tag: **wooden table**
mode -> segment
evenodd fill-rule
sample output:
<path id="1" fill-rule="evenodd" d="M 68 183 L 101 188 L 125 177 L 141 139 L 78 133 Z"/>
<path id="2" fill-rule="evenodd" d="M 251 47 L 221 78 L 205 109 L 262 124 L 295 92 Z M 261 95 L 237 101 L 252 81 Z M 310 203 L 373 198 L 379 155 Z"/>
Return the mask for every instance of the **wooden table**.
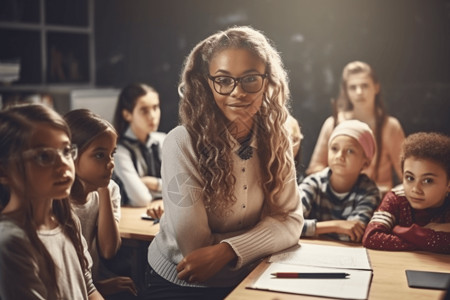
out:
<path id="1" fill-rule="evenodd" d="M 401 300 L 405 299 L 410 300 L 439 300 L 443 299 L 445 291 L 437 290 L 410 288 L 408 287 L 405 272 L 406 269 L 441 272 L 450 272 L 450 255 L 437 254 L 426 252 L 399 252 L 372 250 L 368 250 L 373 272 L 373 276 L 368 299 L 371 300 Z M 326 299 L 328 298 L 263 291 L 248 289 L 246 287 L 255 281 L 264 270 L 268 267 L 268 263 L 264 260 L 246 277 L 226 299 L 229 300 L 247 300 L 251 299 L 266 300 L 320 299 Z M 335 241 L 331 241 L 308 239 L 302 239 L 300 243 L 313 243 L 331 245 L 337 246 L 341 245 L 352 247 L 356 246 L 354 244 Z"/>
<path id="2" fill-rule="evenodd" d="M 150 242 L 159 231 L 159 224 L 154 224 L 154 222 L 150 220 L 145 220 L 141 219 L 141 215 L 146 213 L 146 207 L 121 207 L 121 219 L 119 223 L 119 231 L 122 239 L 130 239 Z"/>
<path id="3" fill-rule="evenodd" d="M 401 252 L 369 250 L 369 256 L 373 270 L 373 276 L 368 299 L 373 300 L 405 299 L 410 300 L 441 300 L 446 292 L 439 290 L 408 288 L 405 272 L 406 269 L 441 272 L 450 272 L 450 255 L 437 254 L 426 252 Z M 124 245 L 133 248 L 136 258 L 136 266 L 133 268 L 137 283 L 142 283 L 142 267 L 146 262 L 147 247 L 159 230 L 159 224 L 155 224 L 151 221 L 141 219 L 141 215 L 146 213 L 146 208 L 121 207 L 122 216 L 119 225 L 119 229 Z M 255 281 L 262 272 L 267 268 L 268 264 L 264 260 L 242 283 L 225 299 L 230 300 L 248 300 L 252 299 L 265 300 L 325 299 L 327 298 L 254 290 L 245 288 L 250 284 Z M 336 241 L 308 239 L 302 239 L 300 243 L 312 243 L 338 246 L 359 247 L 361 245 Z"/>

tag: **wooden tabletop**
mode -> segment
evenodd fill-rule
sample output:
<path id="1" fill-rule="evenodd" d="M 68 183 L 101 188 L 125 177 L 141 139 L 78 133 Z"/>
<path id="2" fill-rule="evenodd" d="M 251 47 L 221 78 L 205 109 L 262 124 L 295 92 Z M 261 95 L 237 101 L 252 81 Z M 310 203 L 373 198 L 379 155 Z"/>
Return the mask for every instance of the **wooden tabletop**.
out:
<path id="1" fill-rule="evenodd" d="M 405 272 L 406 269 L 416 270 L 442 272 L 450 272 L 450 255 L 436 254 L 428 252 L 414 251 L 386 251 L 372 250 L 368 249 L 369 258 L 373 269 L 373 276 L 368 299 L 371 300 L 386 300 L 395 299 L 420 300 L 424 299 L 431 300 L 442 300 L 446 291 L 439 290 L 421 289 L 408 287 Z M 146 213 L 146 208 L 122 207 L 121 212 L 122 216 L 119 225 L 119 230 L 122 238 L 146 241 L 151 241 L 159 230 L 159 224 L 153 224 L 153 221 L 141 219 L 141 215 Z M 267 262 L 263 261 L 254 271 L 247 276 L 226 299 L 229 300 L 248 300 L 252 299 L 265 300 L 323 299 L 327 298 L 264 291 L 249 289 L 245 288 L 255 281 L 258 277 L 268 266 Z M 359 245 L 336 241 L 308 239 L 301 239 L 300 243 L 312 243 L 338 246 L 357 247 L 362 247 Z"/>
<path id="2" fill-rule="evenodd" d="M 405 271 L 406 269 L 416 270 L 442 272 L 450 272 L 450 255 L 437 254 L 426 252 L 399 252 L 372 250 L 369 249 L 368 252 L 373 270 L 373 276 L 368 299 L 371 300 L 396 300 L 403 299 L 412 300 L 416 299 L 439 300 L 443 299 L 445 291 L 439 290 L 421 289 L 408 287 Z M 330 299 L 328 298 L 272 292 L 249 289 L 245 288 L 255 281 L 258 277 L 269 265 L 265 259 L 242 283 L 225 299 L 230 300 L 240 299 L 239 300 L 255 299 L 262 300 L 283 300 L 306 299 Z M 354 247 L 355 244 L 333 241 L 329 241 L 309 239 L 302 239 L 300 243 L 311 243 Z"/>
<path id="3" fill-rule="evenodd" d="M 159 224 L 154 224 L 154 221 L 150 220 L 143 220 L 140 215 L 146 214 L 146 207 L 140 207 L 139 208 L 133 207 L 121 207 L 121 218 L 119 224 L 119 228 L 120 234 L 122 238 L 133 239 L 145 241 L 151 241 L 154 237 L 159 231 Z"/>

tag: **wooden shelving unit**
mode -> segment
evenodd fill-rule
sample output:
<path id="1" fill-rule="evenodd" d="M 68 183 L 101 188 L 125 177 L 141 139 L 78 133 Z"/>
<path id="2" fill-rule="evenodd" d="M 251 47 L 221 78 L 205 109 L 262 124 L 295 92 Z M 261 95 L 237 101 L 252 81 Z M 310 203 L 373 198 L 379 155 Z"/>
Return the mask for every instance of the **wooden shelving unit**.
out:
<path id="1" fill-rule="evenodd" d="M 87 88 L 95 86 L 95 54 L 94 21 L 94 0 L 3 0 L 0 5 L 0 40 L 2 45 L 0 49 L 0 61 L 16 62 L 20 64 L 19 79 L 12 82 L 0 82 L 0 93 L 23 92 L 60 92 L 69 91 L 74 88 Z"/>

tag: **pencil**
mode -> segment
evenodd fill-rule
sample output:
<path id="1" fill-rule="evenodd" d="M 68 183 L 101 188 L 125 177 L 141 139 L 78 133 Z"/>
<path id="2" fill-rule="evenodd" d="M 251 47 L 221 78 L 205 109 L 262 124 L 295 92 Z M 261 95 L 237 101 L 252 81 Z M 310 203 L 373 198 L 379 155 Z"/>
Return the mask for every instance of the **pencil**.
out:
<path id="1" fill-rule="evenodd" d="M 345 273 L 336 272 L 324 273 L 305 273 L 285 272 L 278 272 L 276 273 L 271 273 L 271 275 L 276 277 L 277 278 L 299 278 L 320 279 L 330 279 L 341 278 L 345 278 L 351 274 Z"/>

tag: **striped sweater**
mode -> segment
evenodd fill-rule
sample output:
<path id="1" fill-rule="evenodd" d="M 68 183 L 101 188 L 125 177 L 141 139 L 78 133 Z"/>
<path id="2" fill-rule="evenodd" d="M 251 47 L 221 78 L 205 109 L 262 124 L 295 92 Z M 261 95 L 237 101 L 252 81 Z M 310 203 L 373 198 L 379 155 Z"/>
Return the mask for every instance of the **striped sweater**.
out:
<path id="1" fill-rule="evenodd" d="M 380 192 L 374 181 L 364 174 L 360 174 L 356 182 L 350 192 L 342 198 L 337 196 L 332 190 L 330 183 L 331 169 L 328 167 L 323 170 L 308 176 L 300 183 L 299 187 L 305 220 L 305 224 L 302 232 L 302 236 L 316 236 L 316 222 L 335 220 L 358 220 L 365 224 L 369 222 L 374 211 L 380 203 Z M 346 235 L 328 234 L 333 238 L 348 241 L 349 237 Z"/>

